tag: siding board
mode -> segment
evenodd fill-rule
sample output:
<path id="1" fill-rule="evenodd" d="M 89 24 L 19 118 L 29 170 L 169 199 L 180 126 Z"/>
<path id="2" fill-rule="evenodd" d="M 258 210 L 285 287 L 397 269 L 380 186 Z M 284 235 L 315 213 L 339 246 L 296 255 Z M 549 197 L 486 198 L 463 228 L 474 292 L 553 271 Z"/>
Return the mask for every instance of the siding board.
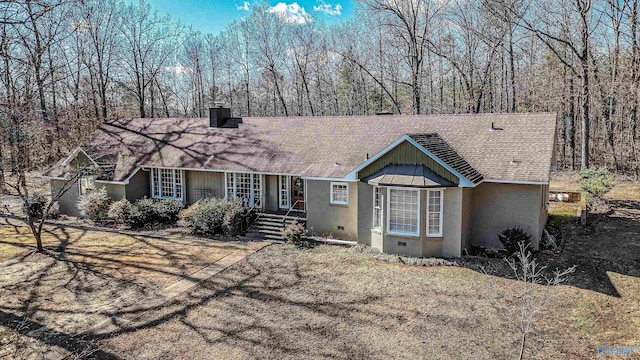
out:
<path id="1" fill-rule="evenodd" d="M 405 141 L 400 144 L 360 171 L 358 173 L 358 178 L 362 179 L 373 174 L 390 164 L 400 164 L 423 165 L 429 168 L 442 177 L 456 184 L 459 184 L 459 178 L 439 164 L 430 157 L 418 149 L 412 144 L 406 141 Z"/>

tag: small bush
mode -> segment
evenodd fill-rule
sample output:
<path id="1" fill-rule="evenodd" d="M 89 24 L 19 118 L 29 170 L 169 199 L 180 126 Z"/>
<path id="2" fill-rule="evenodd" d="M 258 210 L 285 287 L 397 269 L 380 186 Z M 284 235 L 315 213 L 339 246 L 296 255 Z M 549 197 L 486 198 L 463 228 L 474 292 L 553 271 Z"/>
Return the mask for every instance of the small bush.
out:
<path id="1" fill-rule="evenodd" d="M 56 200 L 51 206 L 47 215 L 47 218 L 50 219 L 58 219 L 60 216 L 61 215 L 59 203 Z"/>
<path id="2" fill-rule="evenodd" d="M 593 209 L 603 202 L 604 195 L 612 189 L 614 185 L 614 177 L 608 169 L 604 167 L 594 168 L 582 170 L 579 174 L 579 183 L 582 191 L 586 199 L 586 204 L 588 209 Z"/>
<path id="3" fill-rule="evenodd" d="M 93 221 L 101 221 L 106 219 L 110 204 L 110 199 L 105 188 L 101 188 L 89 192 L 78 199 L 78 207 L 82 216 L 86 217 Z"/>
<path id="4" fill-rule="evenodd" d="M 200 200 L 197 207 L 194 211 L 192 217 L 191 226 L 193 233 L 201 235 L 209 236 L 225 232 L 224 227 L 224 220 L 226 212 L 235 206 L 242 206 L 239 201 L 228 201 L 223 199 L 209 198 Z"/>
<path id="5" fill-rule="evenodd" d="M 119 223 L 124 224 L 130 216 L 132 209 L 134 205 L 130 203 L 127 199 L 122 199 L 112 203 L 107 214 L 109 218 L 114 220 Z"/>
<path id="6" fill-rule="evenodd" d="M 23 213 L 27 218 L 32 219 L 42 219 L 44 211 L 47 205 L 47 198 L 43 195 L 37 192 L 33 192 L 28 195 L 26 201 L 23 201 L 22 205 L 22 209 Z"/>
<path id="7" fill-rule="evenodd" d="M 243 206 L 241 200 L 228 201 L 223 199 L 207 198 L 199 201 L 182 214 L 182 218 L 188 223 L 191 228 L 193 233 L 208 236 L 219 234 L 238 235 L 242 229 L 242 222 L 245 218 L 246 210 Z"/>
<path id="8" fill-rule="evenodd" d="M 231 206 L 225 211 L 223 219 L 223 229 L 226 234 L 232 236 L 239 235 L 242 231 L 242 224 L 245 220 L 246 210 L 243 206 L 241 201 L 233 201 Z"/>
<path id="9" fill-rule="evenodd" d="M 167 224 L 174 224 L 177 222 L 179 213 L 184 207 L 183 203 L 180 201 L 172 199 L 163 199 L 154 202 L 155 219 L 158 223 Z"/>
<path id="10" fill-rule="evenodd" d="M 497 235 L 499 240 L 507 251 L 509 255 L 511 255 L 520 251 L 520 243 L 524 244 L 526 249 L 529 246 L 532 238 L 532 236 L 522 229 L 517 227 L 507 228 Z"/>
<path id="11" fill-rule="evenodd" d="M 158 200 L 145 198 L 139 200 L 132 204 L 125 200 L 121 200 L 117 206 L 112 206 L 113 213 L 111 217 L 124 223 L 132 227 L 144 227 L 145 225 L 158 224 L 172 225 L 176 223 L 178 219 L 178 215 L 183 208 L 183 204 L 179 200 L 167 199 Z"/>
<path id="12" fill-rule="evenodd" d="M 308 233 L 306 229 L 303 224 L 298 223 L 297 221 L 293 221 L 292 223 L 287 226 L 283 232 L 283 235 L 287 242 L 292 244 L 298 248 L 306 248 L 310 247 L 311 243 L 307 237 Z"/>
<path id="13" fill-rule="evenodd" d="M 178 218 L 183 224 L 185 226 L 191 227 L 194 214 L 199 205 L 200 201 L 194 203 L 188 207 L 180 211 L 178 215 Z"/>

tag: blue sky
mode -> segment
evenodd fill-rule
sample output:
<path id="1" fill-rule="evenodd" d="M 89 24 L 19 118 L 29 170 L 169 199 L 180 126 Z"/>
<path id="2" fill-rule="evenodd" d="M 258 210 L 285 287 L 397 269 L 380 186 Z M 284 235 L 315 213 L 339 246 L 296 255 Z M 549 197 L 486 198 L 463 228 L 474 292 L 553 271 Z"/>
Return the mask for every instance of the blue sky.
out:
<path id="1" fill-rule="evenodd" d="M 170 14 L 172 18 L 180 21 L 185 25 L 205 33 L 217 34 L 222 30 L 233 20 L 247 15 L 249 10 L 256 1 L 250 0 L 148 0 L 150 4 L 158 10 L 160 14 Z M 329 24 L 344 20 L 353 15 L 354 5 L 352 0 L 271 0 L 267 2 L 275 13 L 277 12 L 290 22 L 304 22 L 311 15 Z M 125 0 L 130 3 L 138 0 Z"/>

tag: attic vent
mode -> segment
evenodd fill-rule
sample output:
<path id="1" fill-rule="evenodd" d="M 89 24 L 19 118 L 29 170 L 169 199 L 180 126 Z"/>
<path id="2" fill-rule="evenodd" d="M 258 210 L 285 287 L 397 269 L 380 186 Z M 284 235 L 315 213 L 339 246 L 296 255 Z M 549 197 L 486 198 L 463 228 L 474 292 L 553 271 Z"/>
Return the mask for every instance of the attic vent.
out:
<path id="1" fill-rule="evenodd" d="M 491 123 L 491 128 L 488 130 L 491 132 L 504 130 L 503 128 L 497 127 L 494 125 L 494 122 Z"/>

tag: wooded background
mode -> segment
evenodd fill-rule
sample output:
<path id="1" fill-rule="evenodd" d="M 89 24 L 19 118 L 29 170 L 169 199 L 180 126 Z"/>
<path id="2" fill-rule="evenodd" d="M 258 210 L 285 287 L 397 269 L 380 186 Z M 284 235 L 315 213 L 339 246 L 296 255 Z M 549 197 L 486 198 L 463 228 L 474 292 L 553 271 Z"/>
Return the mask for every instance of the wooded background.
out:
<path id="1" fill-rule="evenodd" d="M 221 34 L 203 34 L 156 11 L 148 1 L 130 5 L 117 0 L 0 0 L 0 170 L 11 171 L 20 166 L 35 170 L 56 161 L 89 136 L 102 121 L 122 117 L 207 117 L 207 109 L 217 100 L 230 106 L 235 116 L 357 115 L 384 112 L 415 114 L 557 111 L 559 168 L 577 169 L 597 165 L 639 176 L 638 119 L 640 67 L 638 1 L 628 0 L 359 0 L 354 18 L 329 27 L 309 14 L 294 21 L 279 15 L 266 4 L 253 4 L 246 18 L 230 23 Z"/>

